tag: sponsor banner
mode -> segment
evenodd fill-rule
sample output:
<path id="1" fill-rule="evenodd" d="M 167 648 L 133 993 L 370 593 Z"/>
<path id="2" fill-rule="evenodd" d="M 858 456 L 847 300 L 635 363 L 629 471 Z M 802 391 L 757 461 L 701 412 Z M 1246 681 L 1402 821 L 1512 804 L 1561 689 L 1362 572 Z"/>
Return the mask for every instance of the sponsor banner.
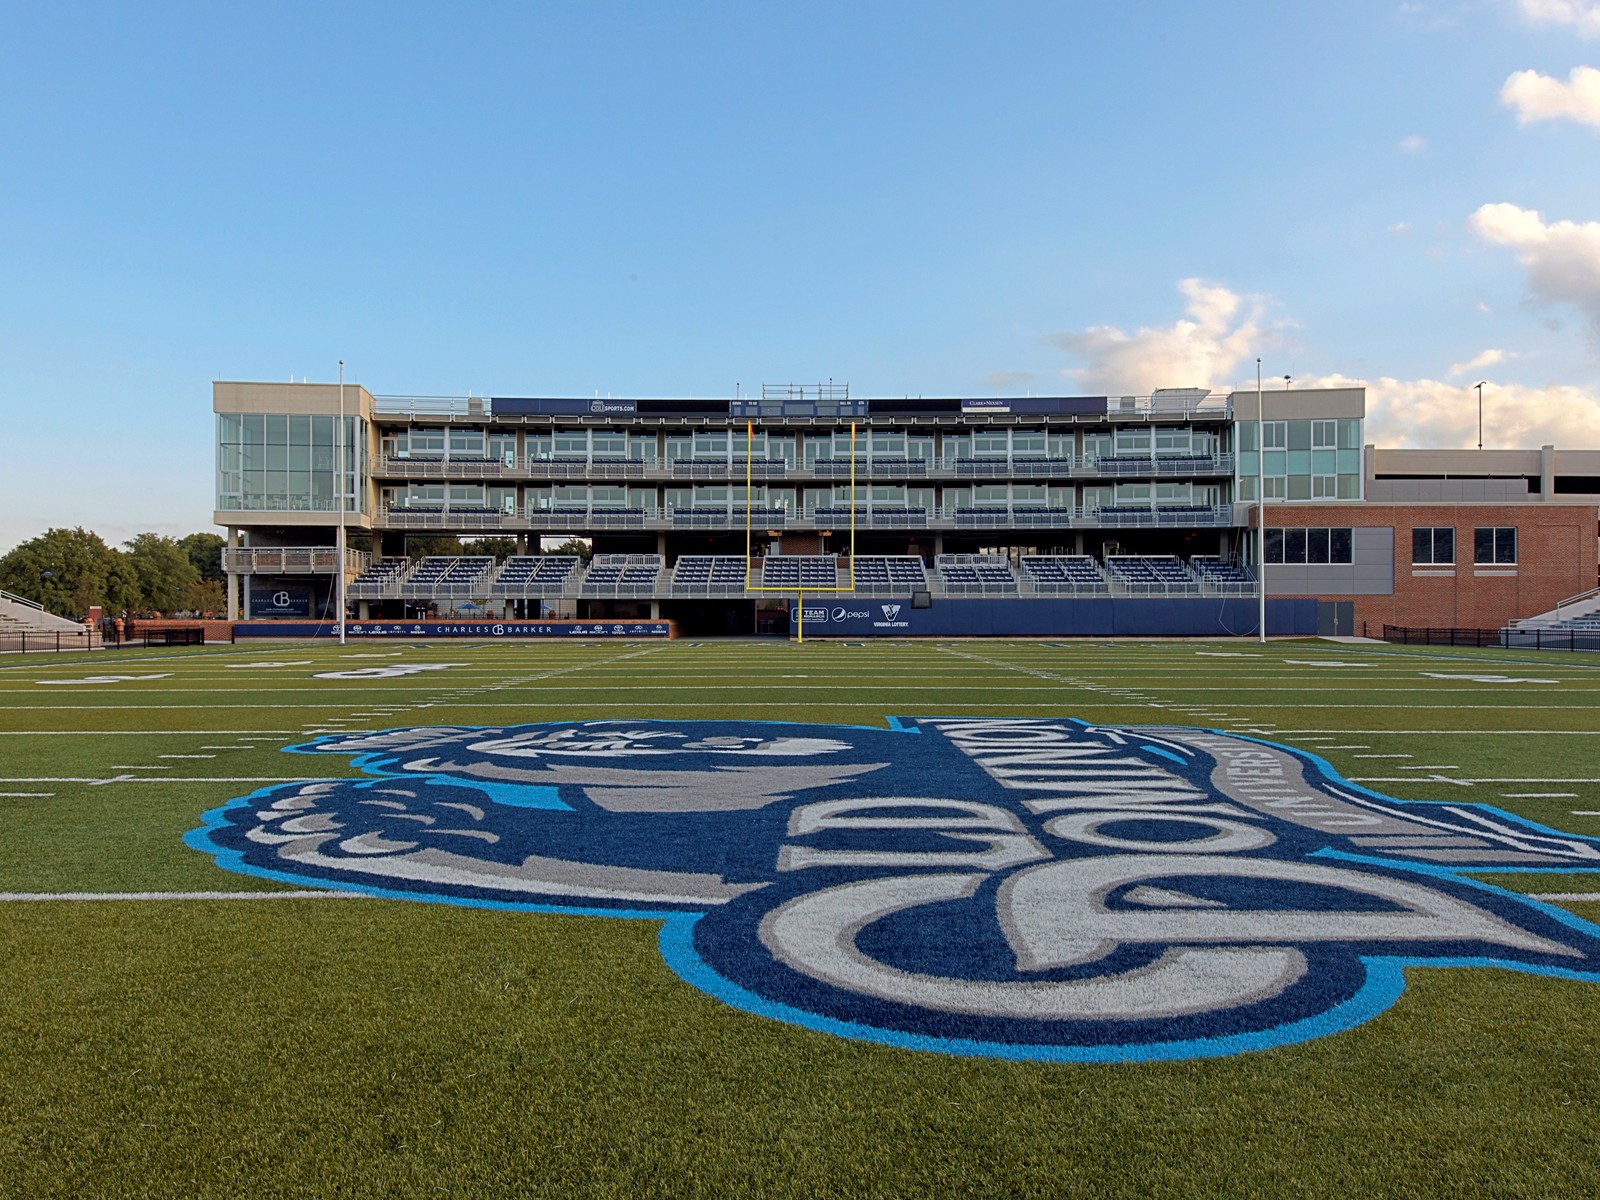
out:
<path id="1" fill-rule="evenodd" d="M 1108 406 L 1108 397 L 1062 397 L 990 398 L 962 399 L 959 405 L 963 413 L 981 414 L 986 413 L 1009 414 L 1074 415 L 1096 416 L 1106 414 Z"/>
<path id="2" fill-rule="evenodd" d="M 275 585 L 268 583 L 255 583 L 250 590 L 249 600 L 252 617 L 263 618 L 294 617 L 308 617 L 312 615 L 312 598 L 310 586 L 302 584 Z"/>
<path id="3" fill-rule="evenodd" d="M 385 621 L 353 621 L 346 623 L 347 638 L 421 637 L 536 638 L 582 637 L 587 638 L 666 638 L 672 636 L 672 622 L 663 620 L 628 620 L 624 621 L 515 621 L 493 622 Z M 332 623 L 301 624 L 277 622 L 270 625 L 237 624 L 234 628 L 235 637 L 337 637 L 337 625 Z"/>
<path id="4" fill-rule="evenodd" d="M 663 920 L 661 953 L 680 977 L 731 1006 L 835 1035 L 952 1054 L 1103 1062 L 1212 1057 L 1315 1040 L 1365 1023 L 1397 1001 L 1414 966 L 1488 967 L 1600 983 L 1600 926 L 1487 882 L 1494 874 L 1600 870 L 1600 839 L 1560 833 L 1483 805 L 1398 801 L 1347 782 L 1316 755 L 1223 731 L 1192 727 L 1096 725 L 1066 718 L 951 717 L 895 720 L 888 729 L 767 722 L 616 719 L 487 727 L 420 727 L 322 737 L 289 752 L 328 760 L 324 778 L 266 787 L 209 812 L 185 840 L 227 869 L 294 883 L 432 902 Z"/>
<path id="5" fill-rule="evenodd" d="M 804 632 L 809 636 L 869 637 L 874 636 L 1059 636 L 1133 637 L 1178 636 L 1210 637 L 1255 634 L 1258 615 L 1256 598 L 1163 598 L 985 599 L 935 598 L 930 609 L 912 609 L 909 597 L 890 601 L 835 597 L 805 602 Z M 1268 632 L 1279 636 L 1316 634 L 1316 600 L 1268 600 Z M 790 603 L 791 635 L 799 633 L 798 605 Z"/>

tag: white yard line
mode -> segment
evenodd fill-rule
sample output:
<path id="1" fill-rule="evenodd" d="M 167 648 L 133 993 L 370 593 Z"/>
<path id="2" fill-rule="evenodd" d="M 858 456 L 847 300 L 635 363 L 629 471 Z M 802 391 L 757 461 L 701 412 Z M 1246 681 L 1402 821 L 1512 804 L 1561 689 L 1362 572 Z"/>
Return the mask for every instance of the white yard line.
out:
<path id="1" fill-rule="evenodd" d="M 1530 898 L 1537 900 L 1549 902 L 1600 902 L 1600 893 L 1530 893 Z"/>
<path id="2" fill-rule="evenodd" d="M 1577 793 L 1527 792 L 1519 793 L 1501 793 L 1503 798 L 1576 798 Z"/>

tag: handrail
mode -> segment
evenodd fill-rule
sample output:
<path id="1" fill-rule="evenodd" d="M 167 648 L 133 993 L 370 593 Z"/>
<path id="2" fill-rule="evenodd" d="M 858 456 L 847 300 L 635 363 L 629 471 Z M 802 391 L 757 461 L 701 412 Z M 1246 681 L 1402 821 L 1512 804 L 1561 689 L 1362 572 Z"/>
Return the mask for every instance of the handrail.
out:
<path id="1" fill-rule="evenodd" d="M 33 608 L 40 611 L 46 611 L 41 603 L 0 589 L 0 599 L 6 600 Z"/>

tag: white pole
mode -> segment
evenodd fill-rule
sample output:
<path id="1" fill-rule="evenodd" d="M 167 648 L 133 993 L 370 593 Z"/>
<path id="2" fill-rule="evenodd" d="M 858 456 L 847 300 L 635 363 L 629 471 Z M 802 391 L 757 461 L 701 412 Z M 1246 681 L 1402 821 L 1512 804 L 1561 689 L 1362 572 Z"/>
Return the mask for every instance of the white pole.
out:
<path id="1" fill-rule="evenodd" d="M 341 646 L 346 642 L 346 589 L 345 566 L 346 546 L 344 486 L 345 482 L 345 450 L 344 443 L 345 411 L 343 374 L 344 362 L 339 359 L 339 416 L 336 431 L 336 480 L 338 523 L 336 539 L 336 585 L 338 624 L 338 641 Z"/>
<path id="2" fill-rule="evenodd" d="M 1266 644 L 1266 572 L 1265 549 L 1264 440 L 1264 417 L 1261 363 L 1259 356 L 1256 361 L 1257 369 L 1258 432 L 1257 441 L 1258 472 L 1257 525 L 1258 615 L 1258 642 Z"/>

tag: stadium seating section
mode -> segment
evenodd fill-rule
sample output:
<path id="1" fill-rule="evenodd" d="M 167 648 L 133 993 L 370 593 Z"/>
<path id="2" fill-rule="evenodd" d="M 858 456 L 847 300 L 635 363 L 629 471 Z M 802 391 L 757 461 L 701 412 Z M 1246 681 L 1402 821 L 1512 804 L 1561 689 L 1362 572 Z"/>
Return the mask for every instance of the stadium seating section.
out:
<path id="1" fill-rule="evenodd" d="M 1106 557 L 1106 564 L 1113 578 L 1127 590 L 1146 593 L 1193 593 L 1199 591 L 1199 585 L 1176 556 L 1124 556 L 1115 555 Z"/>
<path id="2" fill-rule="evenodd" d="M 577 556 L 516 556 L 508 559 L 490 589 L 494 594 L 506 596 L 520 596 L 557 594 L 563 590 L 578 562 Z"/>
<path id="3" fill-rule="evenodd" d="M 852 560 L 853 579 L 855 590 L 862 593 L 889 595 L 908 595 L 914 592 L 928 590 L 929 584 L 924 564 L 921 558 L 914 556 L 873 556 L 861 555 Z"/>
<path id="4" fill-rule="evenodd" d="M 797 590 L 836 589 L 840 586 L 835 556 L 789 555 L 765 557 L 761 585 L 767 589 L 793 589 Z"/>
<path id="5" fill-rule="evenodd" d="M 663 564 L 662 556 L 653 554 L 641 555 L 610 554 L 594 556 L 584 580 L 582 590 L 586 594 L 629 595 L 648 595 L 654 592 Z"/>
<path id="6" fill-rule="evenodd" d="M 1017 581 L 1006 559 L 996 556 L 964 554 L 945 554 L 937 556 L 935 566 L 946 594 L 1015 594 L 1018 590 Z"/>
<path id="7" fill-rule="evenodd" d="M 1023 556 L 1020 563 L 1025 577 L 1036 592 L 1051 593 L 1066 592 L 1103 593 L 1109 590 L 1107 580 L 1094 559 L 1083 555 L 1067 556 Z"/>
<path id="8" fill-rule="evenodd" d="M 424 559 L 402 585 L 401 594 L 408 598 L 418 599 L 454 595 L 472 595 L 477 589 L 478 581 L 494 566 L 494 558 L 487 556 L 431 556 Z"/>
<path id="9" fill-rule="evenodd" d="M 671 587 L 673 593 L 681 595 L 697 595 L 742 593 L 746 586 L 747 560 L 741 556 L 699 556 L 689 555 L 678 558 L 673 573 Z"/>

